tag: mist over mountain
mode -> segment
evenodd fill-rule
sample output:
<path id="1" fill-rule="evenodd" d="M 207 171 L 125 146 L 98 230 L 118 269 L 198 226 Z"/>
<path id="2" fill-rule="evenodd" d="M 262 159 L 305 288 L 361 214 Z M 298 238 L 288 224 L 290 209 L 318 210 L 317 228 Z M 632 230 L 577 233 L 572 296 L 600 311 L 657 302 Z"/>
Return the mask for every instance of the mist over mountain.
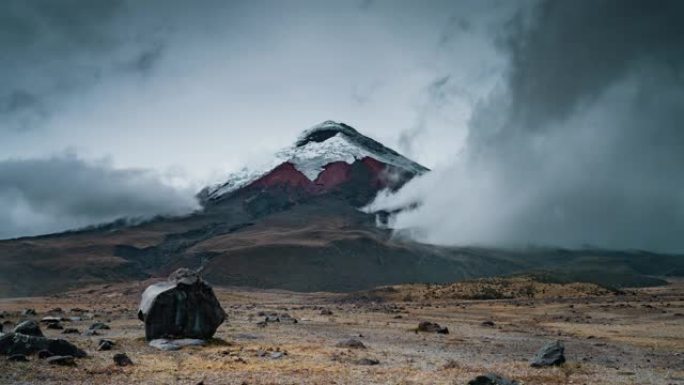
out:
<path id="1" fill-rule="evenodd" d="M 684 26 L 679 19 L 684 9 L 681 2 L 606 1 L 590 2 L 540 1 L 528 12 L 521 12 L 501 34 L 498 45 L 510 62 L 500 85 L 475 104 L 468 126 L 468 137 L 464 149 L 452 163 L 412 182 L 396 194 L 381 194 L 371 207 L 389 209 L 418 201 L 417 209 L 398 214 L 393 221 L 395 228 L 420 240 L 439 244 L 521 246 L 533 244 L 578 247 L 589 245 L 610 248 L 681 252 L 684 248 L 681 235 L 684 231 L 684 172 L 684 131 L 680 128 L 684 117 Z"/>

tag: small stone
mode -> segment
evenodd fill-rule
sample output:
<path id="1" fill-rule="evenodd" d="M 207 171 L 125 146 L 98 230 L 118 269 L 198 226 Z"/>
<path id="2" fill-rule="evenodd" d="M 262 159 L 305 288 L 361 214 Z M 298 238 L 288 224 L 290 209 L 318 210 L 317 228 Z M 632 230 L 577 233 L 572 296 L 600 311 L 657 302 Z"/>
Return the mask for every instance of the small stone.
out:
<path id="1" fill-rule="evenodd" d="M 543 346 L 535 355 L 532 359 L 530 363 L 531 367 L 538 367 L 557 366 L 562 364 L 565 362 L 564 351 L 564 346 L 561 341 L 553 341 L 555 342 L 550 342 Z"/>
<path id="2" fill-rule="evenodd" d="M 322 309 L 320 313 L 320 315 L 329 316 L 333 315 L 333 312 L 331 310 L 327 309 Z"/>
<path id="3" fill-rule="evenodd" d="M 50 323 L 45 327 L 48 329 L 56 330 L 60 330 L 64 329 L 63 325 L 61 323 L 57 322 L 58 323 Z"/>
<path id="4" fill-rule="evenodd" d="M 474 379 L 468 382 L 468 385 L 519 385 L 518 381 L 513 381 L 492 373 L 487 374 L 478 376 Z"/>
<path id="5" fill-rule="evenodd" d="M 449 334 L 448 328 L 447 327 L 443 327 L 436 323 L 425 321 L 421 321 L 418 326 L 417 331 L 425 332 L 429 332 L 441 334 Z"/>
<path id="6" fill-rule="evenodd" d="M 48 350 L 42 350 L 37 353 L 39 359 L 45 359 L 54 356 L 54 354 Z"/>
<path id="7" fill-rule="evenodd" d="M 121 366 L 128 366 L 133 365 L 133 363 L 131 359 L 124 353 L 118 353 L 113 356 L 113 359 L 116 365 Z"/>
<path id="8" fill-rule="evenodd" d="M 27 362 L 29 361 L 26 355 L 20 354 L 16 354 L 9 356 L 7 359 L 7 361 L 18 362 Z"/>
<path id="9" fill-rule="evenodd" d="M 487 327 L 494 327 L 495 325 L 495 323 L 493 321 L 489 320 L 481 322 L 481 325 Z"/>
<path id="10" fill-rule="evenodd" d="M 47 363 L 52 365 L 69 366 L 74 366 L 77 364 L 76 363 L 73 356 L 66 355 L 68 356 L 53 356 L 46 359 Z"/>
<path id="11" fill-rule="evenodd" d="M 356 339 L 352 338 L 349 339 L 341 341 L 336 344 L 337 347 L 356 349 L 365 349 L 366 347 L 362 342 Z"/>
<path id="12" fill-rule="evenodd" d="M 97 350 L 100 351 L 108 351 L 112 349 L 115 344 L 113 341 L 106 339 L 101 339 L 99 342 Z"/>
<path id="13" fill-rule="evenodd" d="M 47 324 L 58 323 L 62 320 L 61 317 L 50 316 L 46 316 L 41 319 L 40 322 L 43 323 Z"/>
<path id="14" fill-rule="evenodd" d="M 62 334 L 80 334 L 80 331 L 78 329 L 74 328 L 65 328 L 62 332 Z"/>
<path id="15" fill-rule="evenodd" d="M 109 330 L 110 328 L 110 326 L 104 323 L 100 322 L 96 322 L 89 327 L 89 330 Z"/>
<path id="16" fill-rule="evenodd" d="M 37 315 L 37 311 L 36 313 L 35 309 L 29 308 L 27 309 L 26 309 L 20 314 L 23 316 L 33 316 Z"/>
<path id="17" fill-rule="evenodd" d="M 358 365 L 371 366 L 379 365 L 379 360 L 370 358 L 363 358 L 356 361 L 357 366 Z"/>

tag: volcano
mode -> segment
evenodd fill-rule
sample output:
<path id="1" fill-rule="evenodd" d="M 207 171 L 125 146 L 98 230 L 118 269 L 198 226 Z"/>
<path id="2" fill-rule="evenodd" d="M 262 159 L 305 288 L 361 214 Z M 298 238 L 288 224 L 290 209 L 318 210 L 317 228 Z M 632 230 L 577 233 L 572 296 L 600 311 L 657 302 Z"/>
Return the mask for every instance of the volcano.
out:
<path id="1" fill-rule="evenodd" d="M 396 190 L 413 177 L 426 173 L 428 169 L 374 140 L 361 134 L 353 128 L 343 123 L 326 121 L 303 132 L 294 145 L 275 154 L 273 160 L 260 167 L 245 169 L 228 177 L 225 183 L 204 189 L 199 195 L 204 207 L 218 204 L 237 195 L 247 198 L 256 194 L 263 193 L 291 201 L 298 201 L 320 195 L 336 195 L 344 198 L 354 205 L 361 205 L 368 202 L 382 189 Z"/>
<path id="2" fill-rule="evenodd" d="M 684 270 L 684 257 L 649 253 L 596 250 L 569 250 L 544 248 L 510 250 L 476 247 L 443 247 L 423 244 L 399 237 L 376 222 L 387 213 L 369 213 L 358 209 L 369 203 L 380 190 L 397 190 L 412 179 L 430 170 L 342 123 L 327 121 L 303 132 L 292 145 L 275 154 L 272 160 L 262 165 L 253 165 L 228 176 L 225 182 L 204 189 L 197 195 L 203 208 L 191 214 L 178 217 L 161 217 L 134 224 L 124 220 L 89 228 L 42 236 L 0 241 L 0 296 L 20 296 L 46 294 L 91 284 L 166 276 L 177 268 L 204 266 L 204 277 L 213 284 L 308 291 L 353 291 L 384 285 L 411 282 L 450 282 L 468 278 L 536 271 L 552 272 L 563 279 L 586 280 L 615 285 L 637 285 L 659 283 L 652 275 L 681 274 Z"/>

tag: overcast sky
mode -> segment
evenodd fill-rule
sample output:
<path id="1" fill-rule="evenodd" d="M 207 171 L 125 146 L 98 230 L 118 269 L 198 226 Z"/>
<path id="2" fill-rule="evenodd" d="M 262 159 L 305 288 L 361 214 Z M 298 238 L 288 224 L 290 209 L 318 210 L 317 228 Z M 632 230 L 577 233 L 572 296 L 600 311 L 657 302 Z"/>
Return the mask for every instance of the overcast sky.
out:
<path id="1" fill-rule="evenodd" d="M 446 244 L 539 244 L 580 245 L 684 251 L 684 190 L 683 71 L 681 2 L 613 1 L 408 1 L 388 0 L 316 1 L 6 0 L 0 8 L 0 238 L 60 230 L 122 217 L 186 212 L 196 207 L 192 196 L 200 188 L 291 143 L 301 130 L 327 119 L 343 121 L 435 170 L 434 175 L 414 182 L 397 195 L 380 197 L 377 206 L 394 206 L 419 199 L 422 208 L 397 218 L 396 226 L 425 241 Z"/>

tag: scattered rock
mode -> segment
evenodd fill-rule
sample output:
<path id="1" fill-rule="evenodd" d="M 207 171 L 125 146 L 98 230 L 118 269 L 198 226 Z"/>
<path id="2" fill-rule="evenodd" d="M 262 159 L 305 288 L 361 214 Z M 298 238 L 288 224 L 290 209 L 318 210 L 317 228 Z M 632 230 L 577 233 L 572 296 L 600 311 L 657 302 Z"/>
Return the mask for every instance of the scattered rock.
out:
<path id="1" fill-rule="evenodd" d="M 55 355 L 51 352 L 47 350 L 40 350 L 37 355 L 39 359 L 45 359 L 53 356 Z"/>
<path id="2" fill-rule="evenodd" d="M 100 351 L 108 351 L 112 349 L 115 344 L 113 341 L 106 339 L 101 339 L 99 342 L 97 350 Z"/>
<path id="3" fill-rule="evenodd" d="M 118 353 L 113 356 L 113 359 L 116 365 L 121 366 L 128 366 L 133 365 L 133 363 L 131 359 L 124 353 Z"/>
<path id="4" fill-rule="evenodd" d="M 66 356 L 53 356 L 46 359 L 47 363 L 52 365 L 69 366 L 74 366 L 77 364 L 76 363 L 73 356 L 68 355 Z"/>
<path id="5" fill-rule="evenodd" d="M 371 358 L 363 358 L 356 361 L 357 366 L 358 365 L 362 365 L 369 366 L 379 365 L 379 360 Z"/>
<path id="6" fill-rule="evenodd" d="M 100 322 L 95 322 L 97 323 L 93 323 L 89 328 L 89 330 L 110 330 L 110 326 L 104 323 Z"/>
<path id="7" fill-rule="evenodd" d="M 63 325 L 61 323 L 57 322 L 58 323 L 50 323 L 45 327 L 48 329 L 56 330 L 60 330 L 64 329 Z"/>
<path id="8" fill-rule="evenodd" d="M 206 344 L 206 340 L 196 339 L 178 339 L 174 340 L 166 339 L 156 339 L 149 342 L 149 346 L 153 347 L 160 350 L 167 351 L 171 351 L 178 350 L 184 347 L 189 346 L 201 346 Z"/>
<path id="9" fill-rule="evenodd" d="M 10 356 L 7 359 L 7 361 L 18 362 L 27 362 L 29 361 L 25 354 L 15 354 Z"/>
<path id="10" fill-rule="evenodd" d="M 65 328 L 62 332 L 62 334 L 80 334 L 80 331 L 78 329 L 74 328 Z"/>
<path id="11" fill-rule="evenodd" d="M 34 310 L 36 309 L 29 308 L 22 311 L 21 315 L 24 316 L 36 316 L 37 314 L 38 313 Z"/>
<path id="12" fill-rule="evenodd" d="M 417 331 L 424 332 L 428 332 L 442 334 L 449 334 L 448 328 L 447 327 L 443 327 L 436 323 L 425 321 L 421 321 L 418 326 Z"/>
<path id="13" fill-rule="evenodd" d="M 320 315 L 329 316 L 333 315 L 333 312 L 331 310 L 327 309 L 322 309 L 320 313 Z"/>
<path id="14" fill-rule="evenodd" d="M 336 344 L 337 347 L 345 348 L 360 349 L 366 349 L 366 346 L 360 341 L 356 339 L 352 338 L 349 339 L 341 341 Z"/>
<path id="15" fill-rule="evenodd" d="M 98 336 L 101 334 L 96 331 L 98 330 L 92 330 L 88 329 L 84 334 L 86 336 Z"/>
<path id="16" fill-rule="evenodd" d="M 279 359 L 285 356 L 285 353 L 283 352 L 271 352 L 269 356 L 272 359 Z"/>
<path id="17" fill-rule="evenodd" d="M 187 269 L 179 269 L 169 277 L 168 281 L 155 284 L 148 287 L 143 294 L 138 314 L 138 318 L 145 323 L 145 334 L 147 340 L 172 337 L 200 339 L 208 339 L 212 337 L 218 327 L 225 319 L 226 315 L 215 295 L 211 286 L 202 280 L 198 272 Z"/>
<path id="18" fill-rule="evenodd" d="M 20 323 L 14 328 L 13 332 L 30 336 L 40 337 L 44 337 L 44 336 L 37 322 L 32 320 L 28 320 Z"/>
<path id="19" fill-rule="evenodd" d="M 495 323 L 494 322 L 490 320 L 486 320 L 481 323 L 482 326 L 487 327 L 494 327 L 495 325 Z M 482 377 L 481 375 L 480 377 Z"/>
<path id="20" fill-rule="evenodd" d="M 62 319 L 61 317 L 49 316 L 45 316 L 47 317 L 43 317 L 40 321 L 40 323 L 50 324 L 54 323 L 58 323 L 62 321 Z"/>
<path id="21" fill-rule="evenodd" d="M 492 373 L 487 374 L 478 376 L 474 379 L 468 382 L 468 385 L 519 385 L 518 381 L 513 381 Z"/>
<path id="22" fill-rule="evenodd" d="M 282 323 L 288 323 L 297 324 L 298 322 L 298 320 L 287 313 L 283 313 L 279 315 L 279 321 Z"/>
<path id="23" fill-rule="evenodd" d="M 561 341 L 554 341 L 548 343 L 541 348 L 535 355 L 530 362 L 531 367 L 538 367 L 557 366 L 562 364 L 565 362 L 564 351 L 564 346 Z"/>
<path id="24" fill-rule="evenodd" d="M 9 333 L 0 336 L 0 354 L 8 355 L 21 354 L 32 354 L 42 350 L 46 350 L 57 355 L 69 355 L 80 358 L 86 356 L 85 352 L 66 340 L 32 336 L 18 333 Z"/>

